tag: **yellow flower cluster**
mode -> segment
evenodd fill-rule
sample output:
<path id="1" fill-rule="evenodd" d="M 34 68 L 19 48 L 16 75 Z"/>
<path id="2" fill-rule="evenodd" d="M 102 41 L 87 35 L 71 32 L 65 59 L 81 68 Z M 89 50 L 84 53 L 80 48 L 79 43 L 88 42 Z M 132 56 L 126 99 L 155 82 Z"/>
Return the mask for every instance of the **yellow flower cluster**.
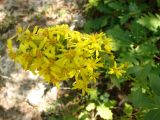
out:
<path id="1" fill-rule="evenodd" d="M 32 32 L 29 29 L 23 30 L 20 26 L 17 30 L 16 39 L 19 43 L 19 47 L 15 50 L 12 45 L 12 38 L 8 40 L 8 44 L 9 54 L 16 62 L 20 63 L 25 70 L 29 70 L 33 72 L 37 71 L 39 75 L 43 76 L 46 81 L 51 82 L 56 85 L 64 80 L 74 79 L 75 81 L 73 84 L 73 89 L 78 89 L 82 90 L 82 94 L 86 94 L 84 93 L 89 91 L 88 84 L 92 82 L 96 82 L 96 78 L 100 75 L 98 74 L 97 69 L 104 66 L 100 54 L 103 53 L 107 54 L 113 57 L 111 43 L 111 39 L 106 37 L 104 33 L 94 34 L 90 34 L 92 35 L 82 33 L 75 31 L 70 30 L 67 25 L 57 25 L 53 27 L 41 28 L 36 26 Z M 117 77 L 122 75 L 116 71 Z M 111 75 L 114 72 L 110 72 Z M 109 70 L 113 71 L 112 69 Z"/>
<path id="2" fill-rule="evenodd" d="M 114 66 L 108 69 L 111 70 L 107 73 L 111 74 L 115 74 L 117 78 L 120 78 L 121 77 L 123 73 L 125 73 L 127 72 L 123 70 L 126 66 L 123 64 L 121 64 L 118 68 L 116 61 L 114 61 Z"/>

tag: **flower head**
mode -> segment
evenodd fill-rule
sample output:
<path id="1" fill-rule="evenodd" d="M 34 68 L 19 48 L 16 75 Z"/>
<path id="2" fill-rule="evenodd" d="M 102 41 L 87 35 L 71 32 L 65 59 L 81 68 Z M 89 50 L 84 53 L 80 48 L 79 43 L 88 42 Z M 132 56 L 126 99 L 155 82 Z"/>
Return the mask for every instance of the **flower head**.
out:
<path id="1" fill-rule="evenodd" d="M 126 72 L 126 71 L 123 70 L 125 66 L 123 65 L 125 64 L 122 64 L 118 67 L 116 62 L 114 62 L 114 66 L 110 68 L 109 67 L 109 72 L 107 73 L 111 74 L 115 74 L 117 78 L 119 78 L 123 75 L 122 74 Z"/>
<path id="2" fill-rule="evenodd" d="M 113 56 L 111 43 L 112 39 L 108 38 L 104 33 L 88 34 L 81 33 L 77 31 L 71 31 L 68 25 L 56 25 L 56 26 L 44 28 L 41 28 L 37 26 L 31 32 L 28 27 L 26 30 L 20 27 L 17 30 L 17 34 L 8 40 L 8 45 L 9 54 L 16 62 L 20 63 L 25 70 L 31 70 L 34 74 L 36 70 L 39 75 L 40 75 L 48 82 L 58 85 L 62 81 L 71 79 L 75 80 L 73 84 L 73 89 L 78 89 L 82 90 L 83 96 L 89 89 L 88 87 L 90 83 L 96 82 L 96 80 L 99 76 L 100 72 L 98 72 L 99 68 L 104 67 L 104 57 L 101 55 L 108 55 L 112 61 L 114 60 L 114 56 Z M 115 61 L 113 68 L 109 68 L 109 74 L 116 74 L 117 77 L 120 77 L 126 71 L 122 70 L 124 65 L 117 66 Z M 13 49 L 12 40 L 14 37 L 19 43 L 18 49 Z"/>

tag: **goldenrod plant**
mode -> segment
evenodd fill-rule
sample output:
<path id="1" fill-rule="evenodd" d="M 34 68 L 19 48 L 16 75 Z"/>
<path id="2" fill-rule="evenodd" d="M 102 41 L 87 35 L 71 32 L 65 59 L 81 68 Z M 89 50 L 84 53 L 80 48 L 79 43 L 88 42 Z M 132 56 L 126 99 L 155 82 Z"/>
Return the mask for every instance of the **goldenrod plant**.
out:
<path id="1" fill-rule="evenodd" d="M 8 51 L 11 58 L 16 62 L 20 63 L 25 70 L 31 70 L 34 74 L 38 74 L 44 78 L 48 82 L 58 86 L 60 82 L 66 80 L 66 81 L 71 79 L 74 80 L 73 85 L 73 89 L 77 89 L 82 90 L 83 95 L 91 89 L 87 86 L 92 83 L 96 83 L 96 79 L 98 78 L 100 73 L 98 68 L 105 68 L 108 74 L 116 74 L 117 78 L 121 77 L 123 73 L 125 73 L 123 64 L 118 67 L 114 56 L 112 52 L 112 44 L 111 46 L 112 39 L 108 37 L 103 33 L 87 34 L 76 31 L 71 31 L 68 25 L 57 25 L 52 27 L 41 28 L 37 26 L 35 26 L 33 31 L 30 31 L 28 27 L 25 31 L 22 27 L 18 27 L 16 35 L 8 40 Z M 20 43 L 17 48 L 14 48 L 12 44 L 13 39 L 17 39 L 15 40 Z M 104 61 L 105 61 L 103 56 L 107 56 L 110 64 L 109 66 L 104 65 Z M 113 65 L 110 63 L 115 63 Z"/>

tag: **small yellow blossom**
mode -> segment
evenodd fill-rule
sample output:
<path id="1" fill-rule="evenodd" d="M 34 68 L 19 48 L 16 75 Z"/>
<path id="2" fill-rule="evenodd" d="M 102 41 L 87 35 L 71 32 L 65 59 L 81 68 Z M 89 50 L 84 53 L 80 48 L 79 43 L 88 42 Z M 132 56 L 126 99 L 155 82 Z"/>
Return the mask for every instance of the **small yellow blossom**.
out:
<path id="1" fill-rule="evenodd" d="M 122 64 L 118 67 L 116 62 L 114 62 L 114 66 L 110 68 L 109 67 L 109 72 L 107 73 L 111 74 L 115 74 L 117 78 L 121 78 L 119 77 L 123 76 L 121 75 L 127 71 L 122 70 L 124 69 L 124 64 Z"/>
<path id="2" fill-rule="evenodd" d="M 88 72 L 89 70 L 92 74 L 93 72 L 93 70 L 95 70 L 101 67 L 103 67 L 103 64 L 98 62 L 100 61 L 100 58 L 98 59 L 99 58 L 95 59 L 91 58 L 92 59 L 89 59 L 85 61 L 86 67 L 87 70 L 88 68 Z"/>
<path id="3" fill-rule="evenodd" d="M 104 43 L 104 47 L 105 51 L 109 54 L 111 54 L 112 48 L 111 44 L 112 40 L 111 38 L 105 38 Z"/>

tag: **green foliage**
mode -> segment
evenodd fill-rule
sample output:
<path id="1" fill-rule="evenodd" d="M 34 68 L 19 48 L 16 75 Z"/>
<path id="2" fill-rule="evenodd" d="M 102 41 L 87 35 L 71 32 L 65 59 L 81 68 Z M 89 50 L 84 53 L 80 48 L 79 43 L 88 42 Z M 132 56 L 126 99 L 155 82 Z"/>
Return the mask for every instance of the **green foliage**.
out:
<path id="1" fill-rule="evenodd" d="M 160 80 L 160 76 L 154 73 L 150 73 L 149 75 L 149 79 L 151 87 L 153 91 L 156 95 L 160 96 L 160 82 L 157 82 Z"/>
<path id="2" fill-rule="evenodd" d="M 160 109 L 155 109 L 150 111 L 145 115 L 144 120 L 158 120 L 160 116 Z"/>
<path id="3" fill-rule="evenodd" d="M 91 20 L 87 21 L 84 29 L 89 32 L 90 30 L 91 32 L 91 29 L 97 30 L 107 25 L 107 17 L 103 16 L 104 17 L 96 18 L 93 20 Z"/>
<path id="4" fill-rule="evenodd" d="M 158 28 L 159 26 L 160 28 L 160 15 L 158 14 L 153 15 L 152 13 L 148 13 L 148 16 L 147 14 L 143 15 L 140 19 L 139 18 L 137 22 L 142 25 L 146 27 L 147 28 L 152 31 L 157 32 Z"/>
<path id="5" fill-rule="evenodd" d="M 98 89 L 97 91 L 95 88 L 95 90 L 90 92 L 89 97 L 87 100 L 86 110 L 87 110 L 88 115 L 92 116 L 89 118 L 91 119 L 95 119 L 99 118 L 99 117 L 104 119 L 105 120 L 111 120 L 113 119 L 113 115 L 112 108 L 114 108 L 116 105 L 116 101 L 114 100 L 112 100 L 108 97 L 110 97 L 109 93 L 106 92 L 103 94 L 100 93 Z M 97 98 L 93 99 L 93 94 L 95 95 L 96 92 L 96 96 L 100 96 Z"/>
<path id="6" fill-rule="evenodd" d="M 106 31 L 107 35 L 113 39 L 113 46 L 114 46 L 113 50 L 115 53 L 116 57 L 119 62 L 127 62 L 128 68 L 126 76 L 122 79 L 116 79 L 113 77 L 110 78 L 113 83 L 107 83 L 109 88 L 116 86 L 120 91 L 126 88 L 123 88 L 122 84 L 129 80 L 131 81 L 130 85 L 129 94 L 126 94 L 128 101 L 134 105 L 132 106 L 124 103 L 123 112 L 126 114 L 120 114 L 121 117 L 114 115 L 115 119 L 121 119 L 123 120 L 135 118 L 139 120 L 139 119 L 143 119 L 147 120 L 152 119 L 151 116 L 155 116 L 153 119 L 158 120 L 159 115 L 160 93 L 160 86 L 159 82 L 160 78 L 160 52 L 158 42 L 160 38 L 160 17 L 159 13 L 160 1 L 158 0 L 152 2 L 145 0 L 141 1 L 135 0 L 128 1 L 128 0 L 124 1 L 118 0 L 100 0 L 96 6 L 93 6 L 87 10 L 88 15 L 87 18 L 88 19 L 84 27 L 84 31 L 89 32 Z M 133 113 L 138 110 L 138 112 Z M 115 92 L 113 89 L 113 93 Z"/>
<path id="7" fill-rule="evenodd" d="M 108 30 L 107 31 L 108 35 L 112 37 L 113 39 L 113 41 L 114 39 L 116 43 L 115 46 L 115 50 L 117 50 L 121 48 L 123 49 L 129 46 L 131 43 L 128 32 L 123 30 L 124 29 L 121 29 L 119 25 L 115 25 L 117 26 L 112 26 L 114 27 Z"/>
<path id="8" fill-rule="evenodd" d="M 65 95 L 63 95 L 59 98 L 57 102 L 56 102 L 52 105 L 51 109 L 49 109 L 47 114 L 51 115 L 50 116 L 47 120 L 78 120 L 93 120 L 100 119 L 100 118 L 104 120 L 111 120 L 113 119 L 113 115 L 112 108 L 116 105 L 116 101 L 112 100 L 109 99 L 109 94 L 107 93 L 101 95 L 98 93 L 97 89 L 94 89 L 94 91 L 90 91 L 90 94 L 87 96 L 80 96 L 76 94 L 77 95 L 73 96 L 74 93 L 70 93 Z M 98 96 L 100 95 L 101 96 L 99 98 L 95 98 L 95 99 L 92 98 L 92 94 L 95 94 L 95 92 L 96 91 L 97 97 Z"/>
<path id="9" fill-rule="evenodd" d="M 147 109 L 157 107 L 159 106 L 154 102 L 153 98 L 148 96 L 147 94 L 143 93 L 141 89 L 140 88 L 138 89 L 137 90 L 132 92 L 133 93 L 129 96 L 130 98 L 130 99 L 136 108 L 137 107 L 144 108 L 149 108 Z"/>
<path id="10" fill-rule="evenodd" d="M 133 110 L 133 108 L 130 104 L 126 103 L 124 105 L 124 113 L 128 116 L 126 117 L 131 117 Z"/>

